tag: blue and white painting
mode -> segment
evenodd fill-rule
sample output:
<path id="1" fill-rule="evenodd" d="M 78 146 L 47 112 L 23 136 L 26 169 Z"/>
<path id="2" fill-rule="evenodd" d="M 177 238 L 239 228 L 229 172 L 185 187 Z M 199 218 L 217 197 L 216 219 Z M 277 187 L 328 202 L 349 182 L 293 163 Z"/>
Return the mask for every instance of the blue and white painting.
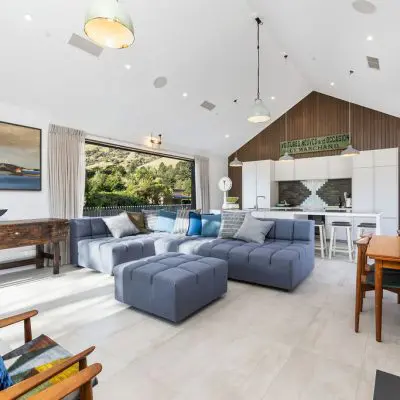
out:
<path id="1" fill-rule="evenodd" d="M 41 191 L 41 130 L 34 128 L 0 122 L 0 190 L 18 190 Z"/>

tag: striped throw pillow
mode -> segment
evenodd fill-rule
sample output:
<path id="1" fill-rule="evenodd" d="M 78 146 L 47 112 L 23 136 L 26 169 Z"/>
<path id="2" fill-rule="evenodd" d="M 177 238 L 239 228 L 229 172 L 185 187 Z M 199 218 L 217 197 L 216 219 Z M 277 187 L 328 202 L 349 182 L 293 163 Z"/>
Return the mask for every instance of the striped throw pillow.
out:
<path id="1" fill-rule="evenodd" d="M 229 212 L 227 211 L 223 211 L 221 219 L 221 226 L 218 237 L 227 239 L 229 238 L 233 238 L 242 225 L 247 212 L 237 211 L 233 211 Z"/>
<path id="2" fill-rule="evenodd" d="M 145 221 L 145 225 L 146 229 L 153 231 L 154 231 L 157 223 L 159 212 L 159 210 L 142 210 L 144 217 Z"/>
<path id="3" fill-rule="evenodd" d="M 186 210 L 182 209 L 177 211 L 177 214 L 173 231 L 174 234 L 186 234 L 188 230 L 189 226 L 189 216 L 190 210 Z"/>

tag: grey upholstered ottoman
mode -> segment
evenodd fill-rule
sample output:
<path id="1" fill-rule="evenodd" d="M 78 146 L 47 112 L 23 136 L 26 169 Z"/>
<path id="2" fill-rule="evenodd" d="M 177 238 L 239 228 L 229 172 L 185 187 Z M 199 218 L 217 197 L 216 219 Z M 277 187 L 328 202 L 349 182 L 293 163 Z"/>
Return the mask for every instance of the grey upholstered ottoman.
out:
<path id="1" fill-rule="evenodd" d="M 226 261 L 214 258 L 189 255 L 178 253 L 167 253 L 162 255 L 149 257 L 144 259 L 125 263 L 114 267 L 115 285 L 115 297 L 119 301 L 139 309 L 174 322 L 179 322 L 226 293 L 227 289 L 228 266 Z"/>

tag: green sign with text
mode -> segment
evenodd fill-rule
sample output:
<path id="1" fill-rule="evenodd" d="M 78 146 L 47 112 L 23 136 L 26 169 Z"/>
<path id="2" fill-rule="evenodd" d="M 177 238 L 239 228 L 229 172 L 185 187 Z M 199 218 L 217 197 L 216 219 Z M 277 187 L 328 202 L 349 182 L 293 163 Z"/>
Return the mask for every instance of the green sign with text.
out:
<path id="1" fill-rule="evenodd" d="M 295 154 L 335 150 L 345 149 L 349 144 L 349 134 L 338 134 L 322 137 L 318 137 L 303 139 L 281 142 L 280 145 L 280 154 L 282 155 L 286 152 L 291 155 Z"/>

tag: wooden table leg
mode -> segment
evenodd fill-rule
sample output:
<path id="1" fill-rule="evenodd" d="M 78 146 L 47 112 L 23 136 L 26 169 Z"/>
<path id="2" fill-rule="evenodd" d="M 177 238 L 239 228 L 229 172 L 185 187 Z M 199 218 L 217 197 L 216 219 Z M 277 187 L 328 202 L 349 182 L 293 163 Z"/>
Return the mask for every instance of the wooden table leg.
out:
<path id="1" fill-rule="evenodd" d="M 36 269 L 39 269 L 44 267 L 44 245 L 37 245 L 36 248 L 36 257 L 35 259 Z"/>
<path id="2" fill-rule="evenodd" d="M 382 260 L 377 259 L 375 265 L 375 306 L 376 328 L 376 341 L 381 342 L 382 320 L 382 307 L 383 291 L 382 286 L 383 268 L 383 264 Z"/>
<path id="3" fill-rule="evenodd" d="M 56 243 L 53 243 L 54 250 L 53 269 L 53 274 L 59 274 L 60 260 L 60 243 L 58 242 L 54 242 Z"/>

